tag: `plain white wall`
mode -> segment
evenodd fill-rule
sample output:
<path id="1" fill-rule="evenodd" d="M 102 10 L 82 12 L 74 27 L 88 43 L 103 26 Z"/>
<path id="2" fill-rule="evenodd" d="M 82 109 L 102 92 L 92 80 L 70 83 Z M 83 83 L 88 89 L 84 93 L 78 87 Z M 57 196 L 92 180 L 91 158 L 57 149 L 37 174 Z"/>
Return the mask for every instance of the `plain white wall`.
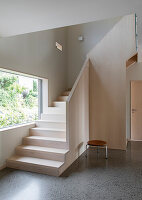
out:
<path id="1" fill-rule="evenodd" d="M 77 24 L 106 19 L 111 18 L 118 16 L 123 16 L 129 14 L 136 13 L 138 17 L 138 31 L 139 47 L 141 54 L 141 61 L 142 59 L 142 11 L 141 13 L 142 7 L 142 1 L 140 0 L 98 0 L 79 0 L 75 1 L 59 0 L 61 1 L 55 0 L 32 0 L 27 3 L 25 0 L 19 0 L 21 1 L 13 0 L 6 0 L 1 2 L 0 11 L 0 36 L 4 37 L 7 36 L 16 35 L 26 33 L 33 32 L 50 29 Z"/>
<path id="2" fill-rule="evenodd" d="M 68 68 L 67 72 L 68 86 L 70 88 L 72 87 L 81 69 L 86 58 L 86 56 L 93 47 L 102 40 L 105 35 L 112 29 L 115 24 L 119 22 L 119 20 L 123 17 L 118 17 L 116 18 L 110 19 L 93 22 L 67 27 L 67 43 L 68 55 L 67 64 Z M 78 38 L 81 34 L 84 38 L 84 40 L 82 41 L 78 41 Z"/>
<path id="3" fill-rule="evenodd" d="M 131 107 L 130 109 L 131 101 L 131 89 L 130 84 L 132 80 L 142 80 L 142 63 L 137 63 L 127 68 L 126 72 L 127 88 L 126 104 L 126 121 L 127 139 L 131 139 L 131 134 L 130 129 L 131 131 Z"/>
<path id="4" fill-rule="evenodd" d="M 142 1 L 140 0 L 98 0 L 76 0 L 78 1 L 73 0 L 71 1 L 63 0 L 57 1 L 59 0 L 32 0 L 28 1 L 22 0 L 18 1 L 18 0 L 7 0 L 1 1 L 0 12 L 0 35 L 5 36 L 14 35 L 44 30 L 65 26 L 87 22 L 92 21 L 100 20 L 113 17 L 126 15 L 133 13 L 137 13 L 139 20 L 139 38 L 141 38 L 142 32 L 141 26 L 142 20 L 142 11 L 141 13 L 142 5 Z"/>
<path id="5" fill-rule="evenodd" d="M 67 86 L 66 71 L 66 28 L 60 28 L 58 29 L 51 30 L 34 33 L 27 34 L 5 38 L 0 38 L 0 67 L 15 71 L 24 73 L 29 74 L 43 78 L 47 78 L 49 87 L 49 105 L 54 100 L 56 100 L 57 96 L 65 90 Z M 55 43 L 56 41 L 63 45 L 63 51 L 61 52 L 55 48 Z"/>
<path id="6" fill-rule="evenodd" d="M 4 166 L 5 166 L 6 162 L 6 158 L 7 159 L 13 155 L 15 151 L 15 148 L 22 143 L 21 139 L 29 134 L 29 128 L 31 128 L 35 127 L 35 124 L 33 123 L 28 123 L 30 124 L 21 125 L 14 127 L 12 127 L 4 129 L 0 129 L 0 168 Z"/>
<path id="7" fill-rule="evenodd" d="M 61 94 L 67 87 L 70 88 L 72 87 L 80 71 L 87 54 L 105 35 L 122 17 L 117 17 L 117 18 L 82 24 L 73 26 L 50 30 L 33 33 L 10 37 L 4 38 L 0 38 L 0 67 L 29 74 L 48 79 L 49 91 L 49 106 L 53 100 L 56 100 L 57 96 Z M 63 45 L 63 52 L 58 51 L 55 47 L 55 42 L 57 41 Z M 78 41 L 78 35 L 84 35 L 84 41 L 82 42 Z"/>

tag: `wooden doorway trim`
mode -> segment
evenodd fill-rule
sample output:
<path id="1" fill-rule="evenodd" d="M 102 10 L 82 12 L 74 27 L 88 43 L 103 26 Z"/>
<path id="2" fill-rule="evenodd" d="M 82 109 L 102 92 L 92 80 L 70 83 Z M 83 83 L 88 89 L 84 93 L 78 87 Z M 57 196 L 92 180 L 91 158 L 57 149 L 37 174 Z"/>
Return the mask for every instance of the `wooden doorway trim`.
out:
<path id="1" fill-rule="evenodd" d="M 142 122 L 141 124 L 142 118 L 142 87 L 142 80 L 134 80 L 132 81 L 131 81 L 130 98 L 130 118 L 131 116 L 130 123 L 130 128 L 131 134 L 130 132 L 131 140 L 135 140 L 138 141 L 142 140 Z"/>
<path id="2" fill-rule="evenodd" d="M 131 58 L 126 61 L 126 68 L 127 68 L 133 64 L 137 62 L 138 62 L 138 53 L 134 54 Z"/>

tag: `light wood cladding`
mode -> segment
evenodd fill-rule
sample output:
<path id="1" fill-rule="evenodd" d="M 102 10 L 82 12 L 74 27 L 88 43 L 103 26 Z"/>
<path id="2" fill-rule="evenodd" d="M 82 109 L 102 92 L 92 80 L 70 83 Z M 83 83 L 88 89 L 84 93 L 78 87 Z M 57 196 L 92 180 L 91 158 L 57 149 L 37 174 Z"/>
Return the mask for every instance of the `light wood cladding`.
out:
<path id="1" fill-rule="evenodd" d="M 75 84 L 74 85 L 69 97 L 68 105 L 67 114 L 69 114 L 67 124 L 67 126 L 69 129 L 67 133 L 67 139 L 69 142 L 71 157 L 70 161 L 71 163 L 85 151 L 86 146 L 87 142 L 89 139 L 89 61 L 84 65 L 83 69 L 79 75 Z"/>
<path id="2" fill-rule="evenodd" d="M 134 15 L 130 15 L 122 18 L 104 38 L 92 49 L 88 55 L 90 59 L 90 94 L 89 98 L 90 102 L 90 121 L 90 140 L 103 140 L 107 142 L 109 148 L 116 149 L 126 149 L 126 66 L 125 66 L 127 58 L 128 58 L 135 54 L 136 50 L 135 41 L 135 21 Z"/>

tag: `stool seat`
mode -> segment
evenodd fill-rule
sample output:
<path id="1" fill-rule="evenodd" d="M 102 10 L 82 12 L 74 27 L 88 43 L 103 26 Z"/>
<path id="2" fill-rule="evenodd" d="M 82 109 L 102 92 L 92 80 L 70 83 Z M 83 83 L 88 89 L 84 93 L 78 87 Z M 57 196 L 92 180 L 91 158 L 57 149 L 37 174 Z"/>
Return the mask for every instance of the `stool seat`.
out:
<path id="1" fill-rule="evenodd" d="M 97 148 L 97 155 L 98 153 L 98 148 L 105 148 L 106 156 L 106 160 L 108 157 L 107 143 L 106 141 L 98 140 L 91 140 L 87 142 L 86 147 L 86 158 L 87 156 L 87 150 L 88 146 L 92 147 L 93 148 Z"/>
<path id="2" fill-rule="evenodd" d="M 96 146 L 106 146 L 107 144 L 107 142 L 100 140 L 92 140 L 88 141 L 87 145 Z"/>

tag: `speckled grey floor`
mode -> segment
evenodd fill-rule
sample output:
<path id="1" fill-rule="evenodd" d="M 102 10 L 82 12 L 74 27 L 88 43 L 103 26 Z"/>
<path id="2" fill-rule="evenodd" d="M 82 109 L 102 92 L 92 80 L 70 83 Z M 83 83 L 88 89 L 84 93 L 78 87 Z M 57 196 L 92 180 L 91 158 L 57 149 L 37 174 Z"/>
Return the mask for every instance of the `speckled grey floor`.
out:
<path id="1" fill-rule="evenodd" d="M 104 159 L 104 153 L 101 149 L 98 159 L 94 150 L 90 150 L 88 154 L 87 160 L 83 154 L 61 177 L 54 177 L 33 173 L 9 169 L 6 169 L 0 172 L 0 200 L 130 200 L 142 200 L 142 142 L 132 142 L 128 144 L 128 151 L 113 150 L 109 150 L 109 159 L 107 160 Z"/>

